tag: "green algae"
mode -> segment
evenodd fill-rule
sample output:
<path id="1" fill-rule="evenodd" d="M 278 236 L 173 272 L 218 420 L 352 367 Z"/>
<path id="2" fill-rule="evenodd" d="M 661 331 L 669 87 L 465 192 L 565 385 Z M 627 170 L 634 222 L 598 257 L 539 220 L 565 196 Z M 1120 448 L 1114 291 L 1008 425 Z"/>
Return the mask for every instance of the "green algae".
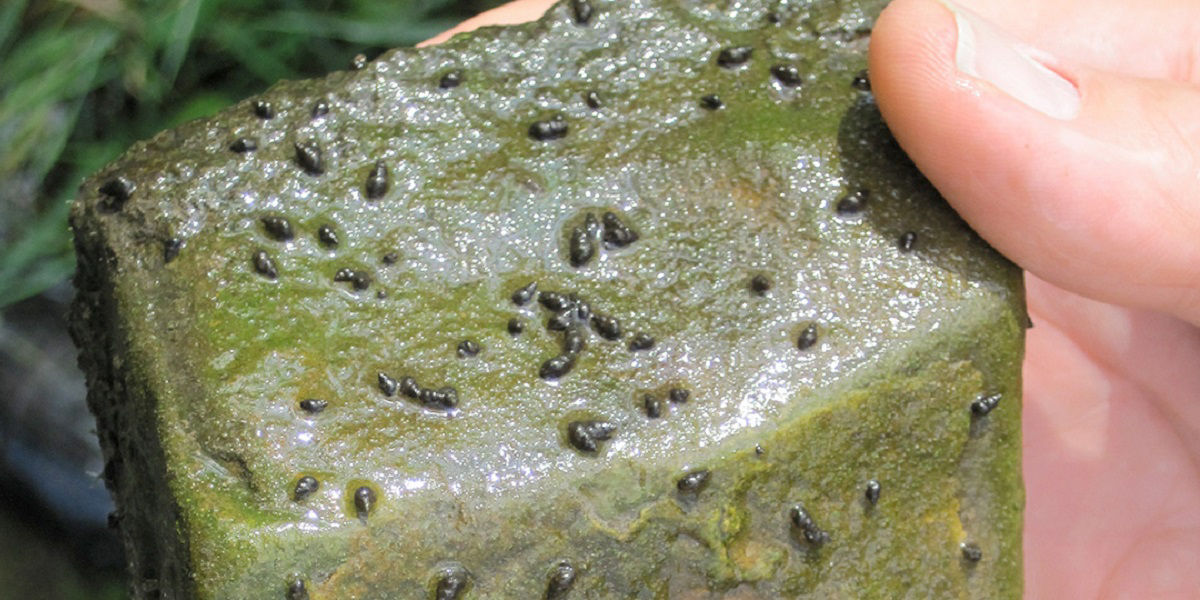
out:
<path id="1" fill-rule="evenodd" d="M 764 598 L 1017 597 L 1021 589 L 1019 379 L 1024 312 L 1018 271 L 966 228 L 894 145 L 868 95 L 851 84 L 862 68 L 871 18 L 883 3 L 635 0 L 597 3 L 586 26 L 562 3 L 537 23 L 458 36 L 441 47 L 393 51 L 361 70 L 281 85 L 210 120 L 194 122 L 140 144 L 86 185 L 71 215 L 81 262 L 74 322 L 119 505 L 138 597 L 281 598 L 293 578 L 303 577 L 312 598 L 429 598 L 440 569 L 454 561 L 472 573 L 467 598 L 537 598 L 558 561 L 569 560 L 578 573 L 569 598 Z M 585 297 L 594 311 L 619 318 L 626 335 L 616 342 L 591 334 L 569 373 L 555 382 L 538 377 L 539 365 L 560 352 L 560 335 L 544 330 L 549 311 L 511 303 L 511 292 L 528 283 Z M 568 231 L 611 210 L 639 234 L 625 249 L 603 246 L 583 268 L 570 265 Z M 378 372 L 457 389 L 460 402 L 450 413 L 379 392 Z M 565 439 L 567 421 L 604 418 L 618 431 L 595 455 L 574 451 Z M 643 391 L 690 388 L 692 398 L 649 420 L 637 403 Z M 799 502 L 831 537 L 818 547 L 803 542 L 786 515 Z M 118 174 L 137 184 L 120 211 L 106 210 L 99 187 Z M 677 478 L 697 467 L 710 470 L 711 482 L 695 496 L 678 494 Z M 569 126 L 562 139 L 535 140 L 530 125 L 561 115 Z M 972 422 L 970 402 L 991 392 L 1003 394 L 996 412 Z M 271 239 L 260 220 L 286 216 L 296 233 L 290 241 Z M 745 64 L 727 69 L 715 61 L 723 47 L 753 46 Z M 324 172 L 297 163 L 296 143 L 320 146 Z M 862 214 L 838 214 L 839 199 L 866 189 L 869 199 Z M 364 484 L 376 492 L 376 506 L 360 520 L 352 496 Z M 320 489 L 298 504 L 291 493 L 301 474 L 318 478 Z M 257 273 L 250 258 L 260 248 L 272 255 L 278 277 Z M 770 68 L 793 64 L 804 78 L 800 86 L 782 85 Z M 342 268 L 370 274 L 367 290 L 334 280 Z M 654 349 L 630 353 L 627 340 L 641 330 L 656 337 Z M 387 191 L 366 192 L 379 160 L 389 167 Z M 963 564 L 958 545 L 968 539 L 983 548 L 981 563 Z M 796 337 L 811 322 L 820 327 L 817 343 L 801 351 Z M 751 294 L 747 282 L 762 272 L 773 282 L 765 296 Z M 867 507 L 862 493 L 871 478 L 882 483 L 879 504 Z M 483 349 L 464 361 L 454 347 L 468 337 Z M 163 261 L 164 239 L 184 239 L 175 260 Z M 298 408 L 305 397 L 330 403 L 319 416 Z M 256 139 L 255 151 L 235 153 L 227 145 L 240 138 Z M 339 232 L 336 249 L 319 240 L 325 224 Z M 699 99 L 717 93 L 725 108 L 707 111 Z M 457 87 L 438 85 L 451 69 L 463 74 Z M 897 243 L 910 230 L 919 236 L 910 253 Z M 505 326 L 516 315 L 527 322 L 519 337 Z M 273 105 L 272 119 L 255 115 L 258 100 Z M 310 107 L 323 100 L 330 111 L 314 118 Z M 605 100 L 597 109 L 585 100 L 593 90 Z"/>

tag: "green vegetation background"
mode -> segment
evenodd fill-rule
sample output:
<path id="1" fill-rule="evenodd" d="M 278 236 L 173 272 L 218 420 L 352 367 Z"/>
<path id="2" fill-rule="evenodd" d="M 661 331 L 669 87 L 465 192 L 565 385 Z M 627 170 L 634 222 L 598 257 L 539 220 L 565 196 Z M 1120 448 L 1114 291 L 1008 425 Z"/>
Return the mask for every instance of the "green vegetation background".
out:
<path id="1" fill-rule="evenodd" d="M 115 158 L 133 142 L 190 119 L 207 116 L 282 79 L 308 78 L 346 67 L 357 53 L 372 57 L 390 47 L 414 44 L 500 2 L 495 0 L 0 0 L 0 341 L 3 348 L 21 347 L 18 330 L 4 325 L 5 307 L 34 300 L 51 287 L 61 290 L 75 267 L 66 217 L 69 205 L 83 177 Z M 43 530 L 5 511 L 0 517 L 0 596 L 19 598 L 124 598 L 118 572 L 96 573 L 79 566 L 60 538 L 72 532 Z"/>

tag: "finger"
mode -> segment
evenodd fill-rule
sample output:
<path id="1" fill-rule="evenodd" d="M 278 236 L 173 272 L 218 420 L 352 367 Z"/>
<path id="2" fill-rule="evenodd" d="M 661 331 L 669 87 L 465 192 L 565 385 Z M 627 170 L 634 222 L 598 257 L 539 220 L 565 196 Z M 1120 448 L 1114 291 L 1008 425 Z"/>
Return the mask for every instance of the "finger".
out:
<path id="1" fill-rule="evenodd" d="M 1195 457 L 1200 455 L 1200 406 L 1187 391 L 1200 388 L 1200 372 L 1194 366 L 1200 351 L 1200 330 L 1161 313 L 1125 309 L 1074 295 L 1027 275 L 1028 306 L 1036 325 L 1027 337 L 1022 422 L 1027 505 L 1024 534 L 1026 598 L 1192 598 L 1200 587 L 1200 548 L 1195 542 L 1200 524 L 1194 501 L 1200 489 Z"/>
<path id="2" fill-rule="evenodd" d="M 1173 0 L 957 0 L 958 4 L 977 13 L 1017 37 L 1062 59 L 1100 69 L 1133 76 L 1200 83 L 1200 2 Z"/>
<path id="3" fill-rule="evenodd" d="M 870 69 L 879 107 L 898 140 L 926 175 L 984 238 L 1020 265 L 1060 287 L 1104 301 L 1168 311 L 1200 324 L 1200 110 L 1200 92 L 1188 86 L 1159 80 L 1140 79 L 1063 62 L 1016 40 L 975 14 L 960 10 L 957 14 L 933 0 L 895 0 L 879 19 L 872 36 Z"/>
<path id="4" fill-rule="evenodd" d="M 474 30 L 484 26 L 518 24 L 536 19 L 554 4 L 555 0 L 516 0 L 468 19 L 453 28 L 419 44 L 418 47 L 439 44 L 449 39 L 456 34 Z"/>

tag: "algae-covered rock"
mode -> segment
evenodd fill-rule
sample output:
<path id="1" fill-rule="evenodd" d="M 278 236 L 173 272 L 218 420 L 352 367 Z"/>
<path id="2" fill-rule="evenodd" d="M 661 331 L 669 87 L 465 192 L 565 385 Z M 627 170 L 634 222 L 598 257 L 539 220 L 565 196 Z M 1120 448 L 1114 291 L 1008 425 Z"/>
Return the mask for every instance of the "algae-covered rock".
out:
<path id="1" fill-rule="evenodd" d="M 138 144 L 84 186 L 72 214 L 80 262 L 74 329 L 89 382 L 137 597 L 266 599 L 1017 598 L 1021 590 L 1020 367 L 1025 319 L 1018 271 L 971 233 L 905 159 L 879 118 L 863 70 L 871 23 L 884 1 L 570 0 L 534 23 L 461 35 L 440 47 L 396 50 L 362 67 L 311 81 L 281 83 L 258 98 Z"/>

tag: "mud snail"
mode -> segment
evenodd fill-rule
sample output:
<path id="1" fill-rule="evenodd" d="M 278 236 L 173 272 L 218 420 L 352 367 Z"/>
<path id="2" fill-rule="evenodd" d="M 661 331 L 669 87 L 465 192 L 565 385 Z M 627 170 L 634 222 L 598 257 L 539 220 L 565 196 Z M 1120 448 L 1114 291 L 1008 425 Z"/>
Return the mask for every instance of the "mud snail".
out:
<path id="1" fill-rule="evenodd" d="M 285 82 L 216 116 L 140 143 L 85 184 L 71 212 L 80 264 L 73 324 L 115 496 L 136 598 L 655 599 L 890 597 L 1014 598 L 1021 591 L 1020 368 L 1025 317 L 1019 272 L 968 230 L 907 161 L 882 124 L 864 77 L 866 35 L 884 1 L 566 0 L 535 24 L 479 30 L 432 48 L 396 50 L 315 81 Z"/>

